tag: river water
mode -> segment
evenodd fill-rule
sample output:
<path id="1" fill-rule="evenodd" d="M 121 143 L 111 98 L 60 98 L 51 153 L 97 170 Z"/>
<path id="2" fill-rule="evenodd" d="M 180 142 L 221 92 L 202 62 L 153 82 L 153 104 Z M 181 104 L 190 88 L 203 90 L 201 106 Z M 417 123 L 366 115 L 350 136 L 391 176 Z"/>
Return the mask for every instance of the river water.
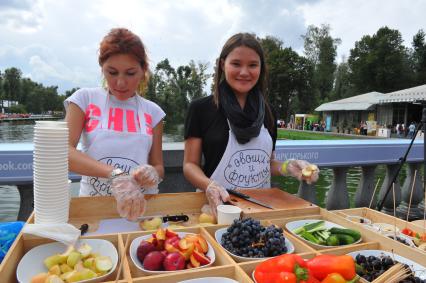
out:
<path id="1" fill-rule="evenodd" d="M 0 122 L 0 143 L 11 143 L 32 142 L 33 138 L 33 130 L 35 122 Z M 19 194 L 15 186 L 0 186 L 0 222 L 9 221 L 15 221 L 19 210 Z M 333 171 L 330 169 L 321 169 L 320 177 L 316 185 L 318 203 L 321 207 L 325 206 L 324 200 L 329 187 L 330 187 L 333 179 Z M 353 207 L 354 195 L 360 179 L 361 171 L 358 167 L 348 169 L 347 180 L 348 189 L 351 202 L 351 207 Z M 281 188 L 290 193 L 296 193 L 299 185 L 299 182 L 293 178 L 273 177 L 273 182 L 278 183 Z M 162 142 L 167 142 L 182 141 L 182 127 L 175 127 L 171 130 L 166 127 Z M 381 178 L 380 184 L 382 183 L 385 170 L 384 166 L 378 166 L 376 176 Z M 77 195 L 79 185 L 76 183 L 72 185 L 72 195 Z M 401 179 L 405 174 L 404 169 L 401 173 Z"/>

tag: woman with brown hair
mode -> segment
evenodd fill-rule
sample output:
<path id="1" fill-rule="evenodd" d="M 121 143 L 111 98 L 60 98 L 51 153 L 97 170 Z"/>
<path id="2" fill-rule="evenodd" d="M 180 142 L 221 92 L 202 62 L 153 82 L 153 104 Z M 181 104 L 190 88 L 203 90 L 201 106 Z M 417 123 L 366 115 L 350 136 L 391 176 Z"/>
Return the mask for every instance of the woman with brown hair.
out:
<path id="1" fill-rule="evenodd" d="M 261 45 L 253 35 L 246 33 L 238 33 L 229 38 L 225 44 L 217 61 L 216 71 L 214 79 L 214 94 L 194 101 L 190 104 L 185 123 L 185 147 L 183 171 L 185 176 L 193 186 L 205 191 L 214 215 L 218 204 L 229 201 L 229 196 L 226 189 L 247 188 L 269 188 L 271 175 L 290 175 L 302 180 L 302 170 L 312 169 L 309 177 L 303 179 L 309 183 L 315 182 L 318 178 L 319 171 L 317 167 L 301 160 L 288 160 L 282 163 L 274 159 L 274 153 L 277 130 L 276 120 L 266 99 L 267 73 L 264 55 Z M 201 169 L 201 161 L 204 156 L 204 165 Z"/>
<path id="2" fill-rule="evenodd" d="M 124 28 L 114 28 L 103 39 L 100 45 L 98 61 L 106 82 L 106 87 L 88 88 L 80 89 L 71 96 L 65 100 L 66 114 L 69 130 L 69 170 L 83 175 L 80 188 L 80 195 L 87 196 L 113 195 L 120 198 L 119 203 L 122 215 L 130 219 L 134 219 L 142 213 L 144 208 L 143 192 L 154 193 L 158 192 L 158 184 L 164 173 L 162 150 L 162 120 L 165 115 L 164 111 L 156 104 L 142 97 L 148 81 L 148 60 L 145 48 L 140 38 L 130 31 Z M 82 151 L 76 148 L 81 137 Z M 116 178 L 127 174 L 131 175 L 127 177 Z M 126 196 L 123 200 L 124 195 L 132 196 L 133 200 Z"/>

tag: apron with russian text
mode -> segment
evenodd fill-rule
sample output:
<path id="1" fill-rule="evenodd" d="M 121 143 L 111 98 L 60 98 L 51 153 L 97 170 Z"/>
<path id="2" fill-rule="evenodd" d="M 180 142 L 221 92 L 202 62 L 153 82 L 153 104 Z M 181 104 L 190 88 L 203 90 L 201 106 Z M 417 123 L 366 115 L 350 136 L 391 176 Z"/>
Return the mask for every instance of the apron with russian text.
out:
<path id="1" fill-rule="evenodd" d="M 101 117 L 101 124 L 93 131 L 98 131 L 93 141 L 84 153 L 99 161 L 120 169 L 128 173 L 133 169 L 142 164 L 147 164 L 148 160 L 148 156 L 152 145 L 152 121 L 151 116 L 144 111 L 141 99 L 136 94 L 132 99 L 136 99 L 137 115 L 132 111 L 118 107 L 114 108 L 110 107 L 110 94 L 107 94 L 106 103 Z M 80 187 L 80 196 L 100 196 L 111 195 L 110 183 L 108 179 L 99 177 L 83 176 Z M 123 126 L 126 121 L 126 128 Z"/>
<path id="2" fill-rule="evenodd" d="M 246 188 L 270 188 L 270 182 L 271 176 L 270 167 L 270 163 L 272 151 L 272 139 L 267 129 L 263 126 L 258 136 L 252 139 L 245 144 L 239 144 L 230 128 L 229 133 L 229 137 L 226 149 L 218 165 L 210 178 L 218 183 L 227 189 Z"/>

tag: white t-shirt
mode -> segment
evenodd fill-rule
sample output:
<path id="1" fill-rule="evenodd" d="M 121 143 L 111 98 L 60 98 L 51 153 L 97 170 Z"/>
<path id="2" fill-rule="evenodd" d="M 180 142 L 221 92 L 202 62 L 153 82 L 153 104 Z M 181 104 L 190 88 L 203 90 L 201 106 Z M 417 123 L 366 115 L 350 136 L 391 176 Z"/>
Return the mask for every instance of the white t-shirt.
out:
<path id="1" fill-rule="evenodd" d="M 75 103 L 85 114 L 85 120 L 81 137 L 82 151 L 97 160 L 123 170 L 127 172 L 133 169 L 138 165 L 147 164 L 148 158 L 152 143 L 153 129 L 165 116 L 164 111 L 156 104 L 137 95 L 134 96 L 125 101 L 121 101 L 117 99 L 102 88 L 84 88 L 77 91 L 71 96 L 65 100 L 64 104 L 66 109 L 70 103 Z M 87 176 L 83 176 L 81 183 L 80 195 L 111 195 L 110 189 L 106 179 Z"/>

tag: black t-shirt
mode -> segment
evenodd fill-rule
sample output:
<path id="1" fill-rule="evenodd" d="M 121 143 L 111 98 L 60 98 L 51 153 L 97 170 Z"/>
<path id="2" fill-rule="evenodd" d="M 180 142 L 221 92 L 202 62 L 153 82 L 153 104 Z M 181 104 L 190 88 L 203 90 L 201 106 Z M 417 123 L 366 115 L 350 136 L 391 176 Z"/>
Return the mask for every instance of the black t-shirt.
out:
<path id="1" fill-rule="evenodd" d="M 185 122 L 184 138 L 194 137 L 202 139 L 202 153 L 204 157 L 204 163 L 203 170 L 207 177 L 210 177 L 213 173 L 221 160 L 227 146 L 229 135 L 229 126 L 225 115 L 219 105 L 219 109 L 214 103 L 213 96 L 212 95 L 192 101 L 188 110 Z M 268 129 L 273 141 L 273 150 L 275 150 L 275 144 L 277 136 L 277 127 L 275 122 L 273 122 L 274 127 L 272 132 Z M 271 116 L 265 113 L 265 120 L 264 124 L 266 128 Z M 273 116 L 274 121 L 276 120 Z"/>

